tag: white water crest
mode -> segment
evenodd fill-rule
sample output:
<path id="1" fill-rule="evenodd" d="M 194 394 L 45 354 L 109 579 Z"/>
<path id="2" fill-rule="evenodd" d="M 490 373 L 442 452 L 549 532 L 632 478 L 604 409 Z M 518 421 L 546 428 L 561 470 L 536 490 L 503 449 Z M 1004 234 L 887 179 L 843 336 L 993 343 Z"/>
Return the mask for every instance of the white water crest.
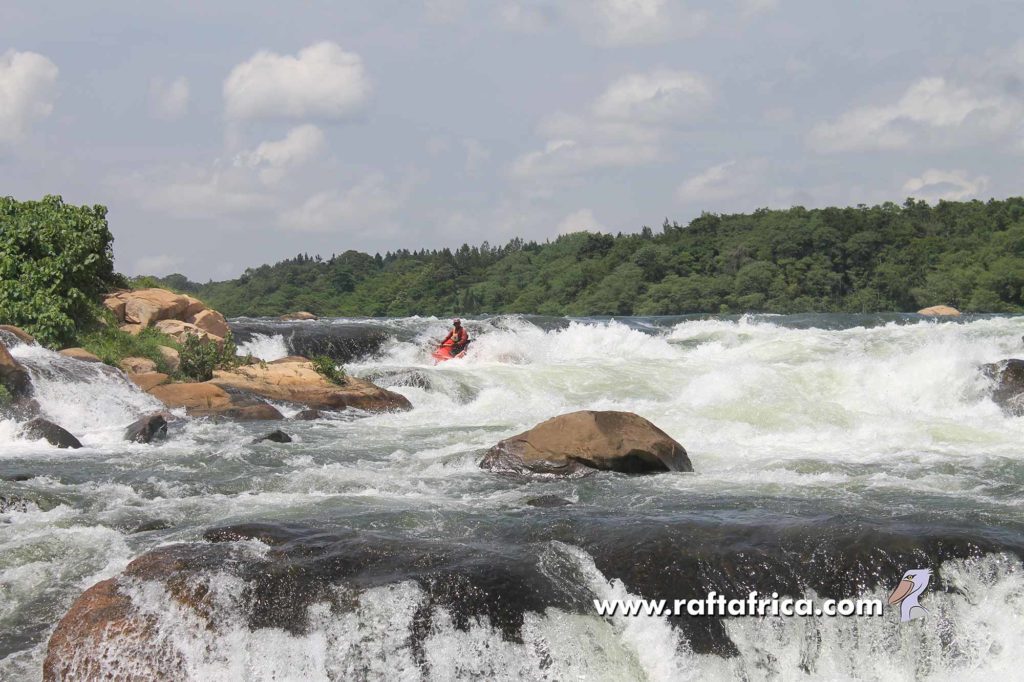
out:
<path id="1" fill-rule="evenodd" d="M 268 362 L 289 356 L 289 350 L 283 336 L 279 334 L 274 335 L 255 333 L 250 340 L 239 344 L 237 349 L 238 355 L 243 356 L 251 355 L 254 357 Z"/>

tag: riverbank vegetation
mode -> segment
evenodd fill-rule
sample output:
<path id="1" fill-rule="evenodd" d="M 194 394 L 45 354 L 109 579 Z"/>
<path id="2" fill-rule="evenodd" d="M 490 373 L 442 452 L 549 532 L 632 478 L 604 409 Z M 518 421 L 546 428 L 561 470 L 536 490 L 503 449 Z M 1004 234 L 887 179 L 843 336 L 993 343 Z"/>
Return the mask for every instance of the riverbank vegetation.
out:
<path id="1" fill-rule="evenodd" d="M 667 222 L 657 231 L 644 227 L 639 233 L 615 235 L 579 232 L 542 243 L 515 239 L 502 246 L 463 246 L 457 250 L 399 251 L 373 256 L 351 250 L 327 257 L 303 255 L 248 270 L 238 279 L 197 285 L 179 274 L 156 280 L 161 285 L 195 295 L 227 315 L 274 315 L 306 309 L 321 315 L 397 316 L 502 313 L 531 313 L 557 315 L 646 315 L 712 312 L 849 312 L 910 311 L 940 303 L 978 312 L 1024 312 L 1024 198 L 999 201 L 941 202 L 933 207 L 922 201 L 845 208 L 766 210 L 730 215 L 703 214 L 686 225 Z"/>

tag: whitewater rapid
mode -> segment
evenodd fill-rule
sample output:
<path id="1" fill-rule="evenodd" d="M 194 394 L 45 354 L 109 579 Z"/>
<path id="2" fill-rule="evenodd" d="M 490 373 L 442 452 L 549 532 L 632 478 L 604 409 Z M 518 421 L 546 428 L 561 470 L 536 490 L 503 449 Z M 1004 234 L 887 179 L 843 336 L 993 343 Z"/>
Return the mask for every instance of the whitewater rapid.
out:
<path id="1" fill-rule="evenodd" d="M 466 322 L 475 340 L 465 358 L 434 365 L 428 350 L 446 331 L 445 319 L 328 320 L 301 328 L 329 338 L 332 328 L 374 327 L 382 340 L 345 368 L 409 397 L 413 411 L 379 416 L 346 411 L 321 421 L 283 423 L 295 443 L 252 445 L 252 437 L 277 426 L 185 420 L 172 424 L 170 440 L 156 447 L 123 442 L 123 427 L 159 405 L 116 374 L 25 345 L 11 350 L 30 370 L 43 414 L 78 435 L 85 447 L 72 453 L 22 439 L 14 422 L 0 420 L 0 495 L 23 502 L 0 513 L 0 679 L 38 679 L 48 633 L 76 596 L 95 581 L 115 575 L 134 557 L 161 544 L 196 541 L 213 525 L 259 521 L 388 534 L 400 541 L 479 546 L 524 563 L 541 592 L 573 588 L 581 599 L 643 595 L 683 583 L 641 572 L 633 558 L 650 546 L 652 565 L 698 560 L 709 581 L 724 580 L 749 552 L 765 551 L 763 565 L 792 566 L 791 581 L 805 575 L 824 586 L 844 566 L 840 587 L 883 598 L 894 585 L 871 583 L 872 570 L 902 560 L 905 545 L 943 577 L 926 599 L 930 618 L 904 627 L 888 616 L 880 619 L 727 619 L 709 642 L 730 641 L 735 653 L 726 656 L 686 628 L 660 618 L 606 619 L 559 603 L 525 611 L 517 638 L 483 618 L 465 624 L 439 610 L 425 639 L 411 646 L 412 618 L 426 598 L 419 576 L 397 574 L 385 584 L 355 592 L 346 614 L 313 604 L 305 633 L 249 626 L 236 598 L 245 585 L 226 574 L 215 581 L 230 626 L 215 639 L 167 604 L 154 584 L 136 585 L 135 604 L 162 615 L 163 634 L 186 653 L 189 675 L 197 679 L 398 679 L 778 679 L 833 678 L 957 680 L 1015 676 L 1014 651 L 1024 639 L 1024 462 L 1020 452 L 1024 419 L 1008 417 L 987 397 L 990 387 L 978 365 L 1024 354 L 1024 318 L 994 316 L 942 322 L 910 316 L 820 316 L 719 319 L 572 320 L 507 316 Z M 476 468 L 482 450 L 551 416 L 578 409 L 623 409 L 645 416 L 686 447 L 696 473 L 633 477 L 609 473 L 577 481 L 513 481 Z M 269 361 L 295 352 L 296 329 L 265 322 L 239 348 Z M 524 504 L 542 494 L 565 498 L 572 506 L 538 511 Z M 801 566 L 797 556 L 814 556 L 817 543 L 824 559 Z M 133 532 L 156 520 L 165 528 Z"/>

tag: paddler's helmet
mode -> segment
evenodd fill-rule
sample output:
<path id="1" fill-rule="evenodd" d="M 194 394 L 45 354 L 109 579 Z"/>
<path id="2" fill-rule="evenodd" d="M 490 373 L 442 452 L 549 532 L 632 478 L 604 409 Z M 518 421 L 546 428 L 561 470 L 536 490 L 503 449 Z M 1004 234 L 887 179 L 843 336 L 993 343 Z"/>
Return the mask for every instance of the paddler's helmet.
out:
<path id="1" fill-rule="evenodd" d="M 461 320 L 457 318 L 455 319 L 453 319 L 452 324 L 456 326 L 460 326 L 461 324 Z"/>

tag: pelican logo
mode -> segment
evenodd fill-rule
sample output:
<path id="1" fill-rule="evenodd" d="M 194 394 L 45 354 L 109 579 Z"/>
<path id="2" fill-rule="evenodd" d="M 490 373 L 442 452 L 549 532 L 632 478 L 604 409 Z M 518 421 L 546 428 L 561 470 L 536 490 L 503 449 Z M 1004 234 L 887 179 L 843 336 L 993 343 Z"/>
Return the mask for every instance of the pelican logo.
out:
<path id="1" fill-rule="evenodd" d="M 923 617 L 927 614 L 927 610 L 917 602 L 929 583 L 931 575 L 931 569 L 925 568 L 906 571 L 901 580 L 888 599 L 889 605 L 900 605 L 900 621 L 904 622 Z"/>

